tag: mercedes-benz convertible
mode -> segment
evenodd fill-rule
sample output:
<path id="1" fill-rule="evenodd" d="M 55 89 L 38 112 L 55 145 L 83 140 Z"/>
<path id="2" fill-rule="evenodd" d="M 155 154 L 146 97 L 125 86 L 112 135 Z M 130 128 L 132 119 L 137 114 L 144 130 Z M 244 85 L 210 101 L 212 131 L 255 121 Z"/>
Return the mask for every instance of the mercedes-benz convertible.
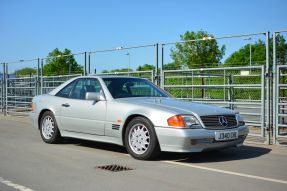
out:
<path id="1" fill-rule="evenodd" d="M 31 116 L 34 126 L 40 130 L 40 134 L 44 142 L 49 143 L 59 143 L 63 137 L 70 137 L 88 140 L 111 143 L 124 146 L 133 158 L 145 160 L 157 157 L 162 151 L 173 152 L 198 152 L 215 149 L 237 146 L 241 146 L 248 133 L 248 129 L 242 117 L 238 112 L 228 109 L 176 99 L 169 94 L 146 79 L 133 77 L 107 76 L 84 76 L 74 78 L 64 83 L 47 94 L 37 96 L 33 98 Z"/>

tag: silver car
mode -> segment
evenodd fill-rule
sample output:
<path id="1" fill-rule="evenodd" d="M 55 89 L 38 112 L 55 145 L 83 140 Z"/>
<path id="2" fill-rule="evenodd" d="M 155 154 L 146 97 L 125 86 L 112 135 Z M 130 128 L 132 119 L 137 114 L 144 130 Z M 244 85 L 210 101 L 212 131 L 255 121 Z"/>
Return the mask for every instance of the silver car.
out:
<path id="1" fill-rule="evenodd" d="M 231 110 L 212 106 L 174 99 L 169 94 L 146 79 L 131 77 L 107 76 L 85 76 L 71 79 L 47 94 L 34 97 L 32 103 L 32 107 L 31 118 L 35 127 L 39 128 L 41 137 L 45 143 L 58 143 L 62 137 L 71 137 L 88 140 L 104 142 L 125 146 L 127 150 L 134 158 L 143 160 L 150 159 L 157 157 L 161 151 L 176 152 L 201 152 L 201 151 L 241 145 L 245 139 L 248 133 L 248 129 L 244 122 L 242 117 L 238 112 Z"/>

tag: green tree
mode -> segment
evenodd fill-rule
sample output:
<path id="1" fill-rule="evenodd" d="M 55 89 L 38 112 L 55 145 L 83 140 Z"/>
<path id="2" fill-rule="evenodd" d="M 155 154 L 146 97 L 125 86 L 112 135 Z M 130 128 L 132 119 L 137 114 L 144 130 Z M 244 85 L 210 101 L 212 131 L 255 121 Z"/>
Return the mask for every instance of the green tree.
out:
<path id="1" fill-rule="evenodd" d="M 163 65 L 163 69 L 166 70 L 180 69 L 181 65 L 179 64 L 174 63 L 176 62 L 170 62 L 172 63 L 165 64 Z M 183 65 L 185 65 L 184 63 Z"/>
<path id="2" fill-rule="evenodd" d="M 142 71 L 153 70 L 155 69 L 155 66 L 148 64 L 144 64 L 143 66 L 139 66 L 136 70 L 138 71 Z"/>
<path id="3" fill-rule="evenodd" d="M 196 41 L 180 43 L 176 43 L 175 48 L 171 50 L 171 58 L 173 59 L 173 63 L 174 69 L 179 69 L 182 65 L 192 68 L 216 67 L 217 67 L 225 52 L 225 45 L 220 47 L 215 39 L 212 39 L 214 36 L 202 30 L 201 31 L 195 32 L 191 31 L 187 31 L 185 34 L 180 36 L 181 41 L 185 41 L 196 40 Z"/>
<path id="4" fill-rule="evenodd" d="M 110 71 L 111 73 L 120 72 L 129 72 L 130 70 L 130 72 L 134 71 L 128 68 L 123 68 L 121 69 L 115 69 Z"/>
<path id="5" fill-rule="evenodd" d="M 227 66 L 245 66 L 250 64 L 250 45 L 248 44 L 239 49 L 239 50 L 233 53 L 225 60 L 224 65 Z M 251 64 L 254 65 L 264 65 L 266 61 L 266 55 L 265 42 L 261 40 L 258 40 L 258 41 L 251 45 Z M 277 37 L 276 35 L 276 43 L 277 63 L 280 64 L 286 64 L 287 60 L 287 45 L 286 41 L 282 35 L 278 35 Z M 269 42 L 270 56 L 270 60 L 272 60 L 273 56 L 273 46 L 272 39 L 270 39 Z"/>
<path id="6" fill-rule="evenodd" d="M 277 58 L 276 56 L 277 60 L 277 64 L 279 65 L 282 65 L 287 64 L 287 44 L 285 38 L 281 35 L 277 35 L 276 38 L 276 50 L 277 56 L 276 54 Z"/>
<path id="7" fill-rule="evenodd" d="M 230 55 L 225 61 L 224 65 L 227 66 L 245 66 L 250 64 L 250 45 L 248 44 L 244 46 Z M 265 55 L 265 44 L 261 39 L 254 44 L 251 45 L 252 65 L 260 65 L 264 64 L 266 56 Z"/>
<path id="8" fill-rule="evenodd" d="M 14 71 L 15 76 L 19 77 L 20 76 L 24 76 L 35 75 L 37 72 L 37 70 L 33 68 L 27 67 L 17 70 Z"/>
<path id="9" fill-rule="evenodd" d="M 48 54 L 47 64 L 44 67 L 44 75 L 61 75 L 73 73 L 83 73 L 83 67 L 78 64 L 75 59 L 71 52 L 71 50 L 67 49 L 66 49 L 62 52 L 57 48 Z"/>

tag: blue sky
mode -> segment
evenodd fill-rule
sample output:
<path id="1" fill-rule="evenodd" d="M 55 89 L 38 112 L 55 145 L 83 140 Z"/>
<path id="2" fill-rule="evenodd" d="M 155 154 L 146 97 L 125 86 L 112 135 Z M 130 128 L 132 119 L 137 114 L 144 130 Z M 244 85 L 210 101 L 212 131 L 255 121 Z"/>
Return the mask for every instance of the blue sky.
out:
<path id="1" fill-rule="evenodd" d="M 55 48 L 63 49 L 68 47 L 73 53 L 88 51 L 145 44 L 152 44 L 157 42 L 178 41 L 180 35 L 187 31 L 197 31 L 202 29 L 216 36 L 271 31 L 287 29 L 287 0 L 281 0 L 209 0 L 202 1 L 188 0 L 146 0 L 142 1 L 122 0 L 107 0 L 103 1 L 91 0 L 24 0 L 0 0 L 0 62 L 7 61 L 44 57 Z M 111 53 L 92 56 L 92 69 L 97 66 L 98 70 L 127 67 L 127 50 L 120 53 Z M 154 48 L 148 48 L 143 50 L 130 51 L 132 67 L 147 63 L 154 63 Z M 226 57 L 233 51 L 248 42 L 241 40 L 218 42 L 227 45 Z M 10 65 L 10 71 L 21 67 L 26 63 Z M 78 62 L 83 63 L 83 57 L 79 57 Z M 27 66 L 31 66 L 35 63 L 27 63 Z"/>

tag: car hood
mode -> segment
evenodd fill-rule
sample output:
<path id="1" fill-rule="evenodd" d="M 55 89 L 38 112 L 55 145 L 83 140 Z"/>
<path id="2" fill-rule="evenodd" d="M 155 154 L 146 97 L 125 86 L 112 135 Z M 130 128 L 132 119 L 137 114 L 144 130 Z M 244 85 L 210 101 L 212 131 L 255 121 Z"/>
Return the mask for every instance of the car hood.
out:
<path id="1" fill-rule="evenodd" d="M 140 97 L 142 98 L 123 98 L 118 100 L 121 101 L 139 105 L 144 106 L 151 108 L 157 109 L 161 109 L 177 113 L 178 114 L 194 114 L 199 116 L 214 115 L 230 115 L 238 113 L 232 110 L 218 107 L 205 104 L 196 103 L 188 101 L 175 99 L 173 98 L 146 98 Z"/>

